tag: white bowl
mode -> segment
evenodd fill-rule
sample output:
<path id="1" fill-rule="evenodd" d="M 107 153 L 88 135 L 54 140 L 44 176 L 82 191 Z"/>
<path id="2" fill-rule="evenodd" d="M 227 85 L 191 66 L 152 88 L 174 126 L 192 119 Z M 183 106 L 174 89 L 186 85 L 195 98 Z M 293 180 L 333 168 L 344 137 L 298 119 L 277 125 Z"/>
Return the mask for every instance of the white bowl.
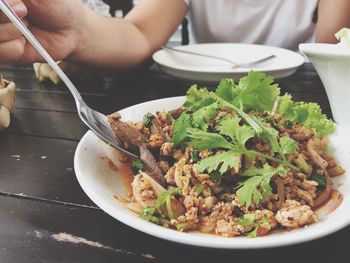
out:
<path id="1" fill-rule="evenodd" d="M 336 132 L 329 137 L 330 152 L 334 155 L 341 165 L 347 171 L 346 175 L 340 176 L 334 184 L 338 186 L 337 188 L 344 196 L 344 200 L 335 211 L 321 218 L 320 222 L 298 230 L 275 233 L 264 237 L 251 238 L 245 237 L 240 237 L 228 238 L 211 235 L 195 233 L 184 233 L 162 227 L 145 221 L 130 211 L 114 198 L 115 193 L 124 197 L 126 188 L 124 183 L 121 168 L 117 172 L 114 166 L 110 161 L 114 163 L 118 169 L 118 152 L 103 143 L 91 132 L 87 132 L 81 140 L 77 148 L 75 155 L 74 165 L 77 178 L 82 188 L 95 204 L 111 216 L 123 223 L 129 226 L 151 235 L 161 238 L 181 243 L 192 245 L 214 248 L 235 248 L 244 249 L 274 247 L 293 244 L 307 241 L 321 237 L 334 232 L 346 226 L 350 223 L 350 182 L 349 178 L 350 164 L 350 143 L 345 132 L 338 126 Z M 184 97 L 176 97 L 174 98 L 162 99 L 139 104 L 125 109 L 120 112 L 124 120 L 139 121 L 145 113 L 173 109 L 181 105 L 184 101 Z"/>
<path id="2" fill-rule="evenodd" d="M 315 67 L 325 88 L 331 108 L 334 120 L 340 125 L 349 131 L 350 131 L 350 120 L 349 116 L 350 104 L 349 105 L 350 97 L 350 48 L 332 44 L 308 43 L 306 44 L 300 44 L 299 47 L 300 51 L 308 57 Z"/>

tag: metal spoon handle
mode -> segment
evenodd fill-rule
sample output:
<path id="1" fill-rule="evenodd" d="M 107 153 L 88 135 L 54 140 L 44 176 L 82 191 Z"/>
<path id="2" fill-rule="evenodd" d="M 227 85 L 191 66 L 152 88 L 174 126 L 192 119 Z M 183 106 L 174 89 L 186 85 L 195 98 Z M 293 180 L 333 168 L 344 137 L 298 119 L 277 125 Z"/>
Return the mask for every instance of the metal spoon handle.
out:
<path id="1" fill-rule="evenodd" d="M 5 0 L 0 0 L 0 8 L 3 12 L 15 25 L 20 31 L 24 36 L 44 59 L 52 68 L 58 75 L 70 90 L 76 102 L 78 109 L 81 104 L 85 104 L 83 101 L 81 96 L 78 91 L 74 85 L 67 76 L 52 58 L 38 41 L 34 36 L 23 23 L 21 20 L 6 2 Z"/>
<path id="2" fill-rule="evenodd" d="M 271 59 L 277 56 L 273 55 L 270 55 L 266 57 L 260 59 L 245 63 L 239 63 L 223 57 L 220 57 L 207 54 L 199 53 L 191 51 L 177 49 L 166 46 L 162 46 L 162 49 L 171 51 L 183 53 L 193 55 L 219 60 L 227 62 L 230 64 L 231 64 L 232 68 L 241 67 L 247 67 L 255 65 Z"/>
<path id="3" fill-rule="evenodd" d="M 166 46 L 162 46 L 162 49 L 172 51 L 188 54 L 193 55 L 204 57 L 205 57 L 209 58 L 223 61 L 227 62 L 231 64 L 238 64 L 228 59 L 221 57 L 213 56 L 208 54 L 204 54 L 191 51 L 183 50 L 181 50 L 173 48 Z"/>

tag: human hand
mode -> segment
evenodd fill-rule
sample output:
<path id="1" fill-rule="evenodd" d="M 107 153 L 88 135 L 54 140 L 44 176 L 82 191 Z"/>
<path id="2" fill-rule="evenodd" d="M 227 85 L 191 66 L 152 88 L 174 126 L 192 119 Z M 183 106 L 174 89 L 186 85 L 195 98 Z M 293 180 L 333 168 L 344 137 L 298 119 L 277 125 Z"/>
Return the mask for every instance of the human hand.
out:
<path id="1" fill-rule="evenodd" d="M 79 44 L 80 34 L 81 29 L 84 25 L 85 13 L 85 7 L 80 0 L 7 0 L 8 3 L 42 45 L 55 60 L 61 60 L 73 54 Z M 1 11 L 0 13 L 0 63 L 32 63 L 44 60 L 41 57 L 31 45 L 21 34 L 15 26 L 7 18 Z"/>

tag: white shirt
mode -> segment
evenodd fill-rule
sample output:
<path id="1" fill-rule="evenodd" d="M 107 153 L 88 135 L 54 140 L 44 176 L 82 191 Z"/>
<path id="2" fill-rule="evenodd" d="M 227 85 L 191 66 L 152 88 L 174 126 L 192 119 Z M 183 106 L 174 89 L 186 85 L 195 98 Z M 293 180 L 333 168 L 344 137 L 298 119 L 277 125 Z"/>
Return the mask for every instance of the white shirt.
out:
<path id="1" fill-rule="evenodd" d="M 251 43 L 282 47 L 294 50 L 298 50 L 298 44 L 300 43 L 313 41 L 314 31 L 315 25 L 312 21 L 316 9 L 318 4 L 318 0 L 184 0 L 189 6 L 189 21 L 190 43 L 234 42 L 243 43 Z"/>

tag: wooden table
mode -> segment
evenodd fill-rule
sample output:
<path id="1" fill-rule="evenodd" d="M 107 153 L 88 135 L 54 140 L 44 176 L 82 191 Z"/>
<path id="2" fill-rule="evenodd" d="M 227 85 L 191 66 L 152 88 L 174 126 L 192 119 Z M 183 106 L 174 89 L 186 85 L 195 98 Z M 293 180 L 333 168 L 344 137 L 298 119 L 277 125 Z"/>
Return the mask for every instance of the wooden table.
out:
<path id="1" fill-rule="evenodd" d="M 308 243 L 275 249 L 255 250 L 223 250 L 205 249 L 177 244 L 155 238 L 132 229 L 107 215 L 93 204 L 81 189 L 75 177 L 73 163 L 74 152 L 79 140 L 87 130 L 78 118 L 72 97 L 63 86 L 56 87 L 48 83 L 39 84 L 36 80 L 31 68 L 3 66 L 0 69 L 4 76 L 17 84 L 17 108 L 10 128 L 0 133 L 0 262 L 8 263 L 29 262 L 151 262 L 220 262 L 224 259 L 231 262 L 290 261 L 303 261 L 311 257 L 313 262 L 345 260 L 350 239 L 350 231 L 349 227 L 327 237 Z M 88 105 L 107 114 L 139 102 L 184 94 L 189 84 L 164 75 L 155 68 L 150 70 L 106 79 L 100 78 L 93 81 L 81 81 L 77 83 Z M 326 113 L 330 114 L 328 101 L 323 87 L 316 73 L 311 65 L 306 65 L 291 77 L 279 81 L 283 92 L 289 92 L 298 100 L 319 102 Z"/>

